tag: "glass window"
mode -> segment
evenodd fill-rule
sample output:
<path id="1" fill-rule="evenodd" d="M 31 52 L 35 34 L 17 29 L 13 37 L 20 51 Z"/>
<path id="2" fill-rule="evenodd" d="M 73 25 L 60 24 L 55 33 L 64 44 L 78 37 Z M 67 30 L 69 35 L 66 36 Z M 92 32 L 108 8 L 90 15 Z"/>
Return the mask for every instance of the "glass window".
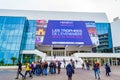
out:
<path id="1" fill-rule="evenodd" d="M 16 49 L 14 50 L 20 50 L 20 44 L 16 44 Z"/>
<path id="2" fill-rule="evenodd" d="M 16 44 L 11 44 L 11 50 L 16 50 Z"/>
<path id="3" fill-rule="evenodd" d="M 3 43 L 1 47 L 2 47 L 2 50 L 6 50 L 7 43 Z"/>

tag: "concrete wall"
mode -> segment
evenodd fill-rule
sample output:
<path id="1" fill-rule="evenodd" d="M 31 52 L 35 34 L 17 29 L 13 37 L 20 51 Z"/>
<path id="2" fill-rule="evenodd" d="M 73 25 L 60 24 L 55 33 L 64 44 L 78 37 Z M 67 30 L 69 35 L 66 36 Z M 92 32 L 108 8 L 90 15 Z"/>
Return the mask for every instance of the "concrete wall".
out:
<path id="1" fill-rule="evenodd" d="M 112 35 L 113 47 L 117 47 L 120 46 L 120 19 L 111 23 L 111 31 Z"/>

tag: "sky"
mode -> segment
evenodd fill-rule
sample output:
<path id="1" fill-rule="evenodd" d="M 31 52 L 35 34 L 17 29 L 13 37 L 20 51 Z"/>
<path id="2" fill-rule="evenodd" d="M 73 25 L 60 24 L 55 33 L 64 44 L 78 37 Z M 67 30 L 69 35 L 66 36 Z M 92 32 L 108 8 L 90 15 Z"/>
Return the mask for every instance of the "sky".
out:
<path id="1" fill-rule="evenodd" d="M 10 9 L 25 10 L 35 10 L 50 11 L 64 11 L 68 12 L 66 11 L 73 12 L 102 12 L 106 13 L 109 20 L 111 23 L 113 20 L 113 18 L 118 17 L 120 18 L 120 0 L 0 0 L 0 9 Z"/>

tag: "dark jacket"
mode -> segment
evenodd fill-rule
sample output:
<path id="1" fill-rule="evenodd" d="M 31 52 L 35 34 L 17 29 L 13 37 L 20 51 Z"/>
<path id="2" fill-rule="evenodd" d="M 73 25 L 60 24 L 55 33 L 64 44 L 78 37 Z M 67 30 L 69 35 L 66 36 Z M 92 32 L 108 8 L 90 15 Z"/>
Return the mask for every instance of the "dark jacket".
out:
<path id="1" fill-rule="evenodd" d="M 110 66 L 107 64 L 105 64 L 105 68 L 107 73 L 111 72 Z"/>
<path id="2" fill-rule="evenodd" d="M 68 76 L 72 75 L 74 71 L 72 65 L 70 64 L 69 63 L 66 67 L 66 73 Z"/>
<path id="3" fill-rule="evenodd" d="M 21 71 L 22 71 L 22 64 L 19 60 L 17 66 L 18 66 L 18 70 Z"/>

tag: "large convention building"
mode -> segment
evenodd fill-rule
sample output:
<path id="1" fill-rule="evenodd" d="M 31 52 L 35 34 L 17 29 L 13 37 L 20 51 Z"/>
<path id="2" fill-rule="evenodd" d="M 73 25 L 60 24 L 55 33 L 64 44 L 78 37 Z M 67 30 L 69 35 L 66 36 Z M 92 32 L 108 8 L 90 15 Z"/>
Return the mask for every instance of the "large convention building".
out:
<path id="1" fill-rule="evenodd" d="M 76 56 L 80 58 L 83 60 L 88 60 L 90 59 L 90 61 L 100 57 L 100 60 L 106 60 L 105 56 L 97 56 L 93 58 L 92 57 L 92 53 L 105 55 L 106 54 L 112 54 L 113 50 L 111 29 L 110 24 L 105 13 L 98 13 L 78 12 L 67 12 L 47 11 L 42 11 L 22 10 L 9 10 L 1 9 L 0 12 L 0 61 L 4 61 L 5 64 L 11 64 L 12 62 L 11 58 L 16 57 L 14 58 L 20 59 L 24 62 L 28 60 L 31 62 L 31 61 L 35 61 L 40 59 L 49 60 L 53 59 L 53 57 L 59 59 L 67 59 L 67 58 L 75 56 L 74 54 L 79 54 L 79 55 Z M 116 63 L 117 60 L 118 62 L 118 55 L 117 55 L 112 58 L 113 57 L 106 56 L 110 62 Z M 88 55 L 83 57 L 78 53 L 82 53 L 82 55 L 89 53 Z M 91 55 L 90 57 L 86 57 L 89 55 Z M 114 60 L 115 57 L 115 61 Z"/>

